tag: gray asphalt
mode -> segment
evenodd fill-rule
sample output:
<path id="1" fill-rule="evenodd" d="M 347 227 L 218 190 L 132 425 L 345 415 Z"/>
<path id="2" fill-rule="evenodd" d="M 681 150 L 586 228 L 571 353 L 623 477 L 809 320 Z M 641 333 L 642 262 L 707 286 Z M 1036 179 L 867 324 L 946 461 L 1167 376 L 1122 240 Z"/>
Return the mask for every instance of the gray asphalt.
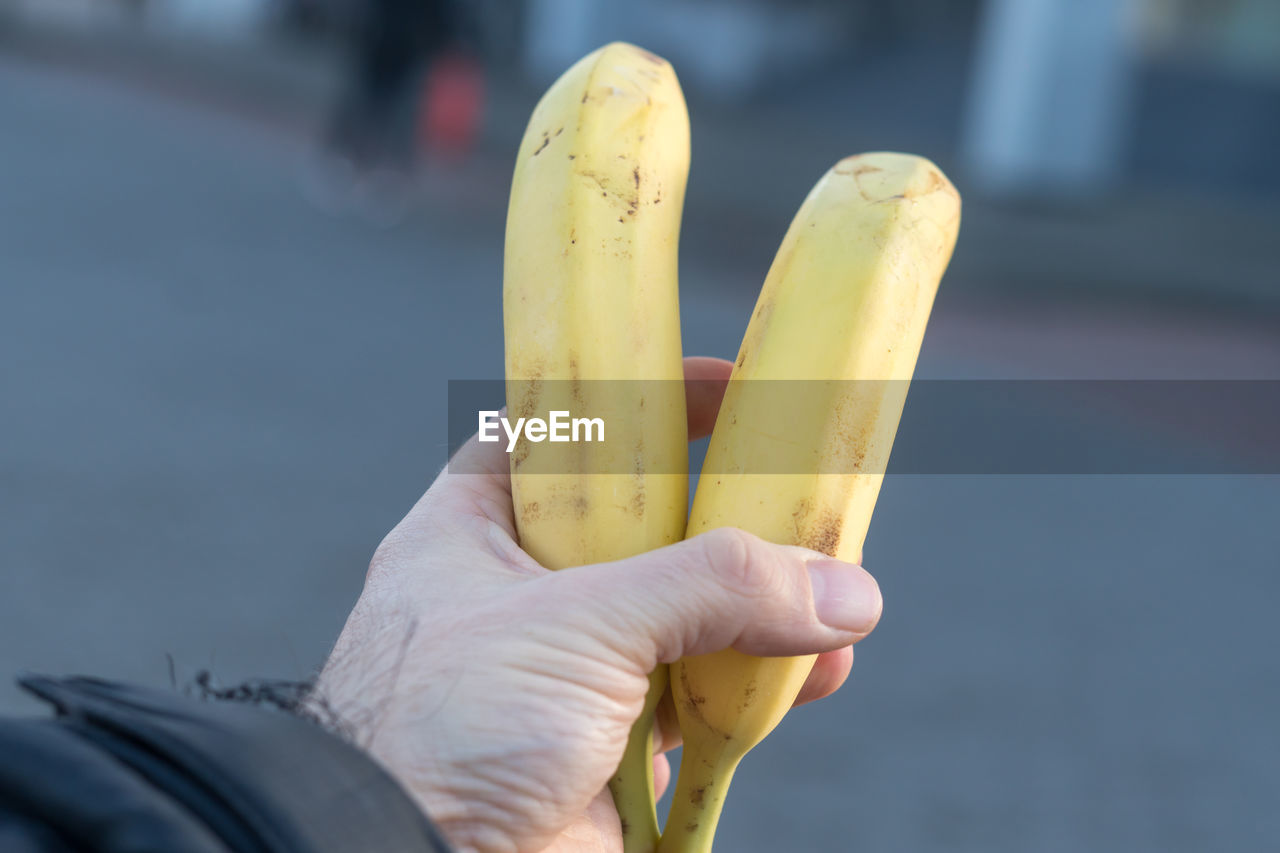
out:
<path id="1" fill-rule="evenodd" d="M 166 685 L 169 654 L 181 681 L 207 666 L 226 682 L 249 676 L 304 677 L 321 663 L 357 593 L 370 553 L 444 462 L 446 380 L 496 376 L 501 369 L 500 257 L 506 165 L 483 161 L 427 171 L 422 205 L 403 225 L 386 231 L 309 204 L 300 179 L 306 140 L 272 128 L 81 75 L 0 60 L 0 432 L 0 711 L 30 713 L 39 709 L 6 683 L 14 671 L 80 672 Z M 860 648 L 851 683 L 836 697 L 798 711 L 743 764 L 722 825 L 719 849 L 913 851 L 1263 851 L 1280 844 L 1280 666 L 1275 659 L 1280 487 L 1277 477 L 902 477 L 886 482 L 865 556 L 887 598 L 882 627 Z M 919 371 L 928 376 L 1280 376 L 1280 353 L 1271 328 L 1251 320 L 1063 303 L 947 299 L 940 303 Z M 686 351 L 733 356 L 761 271 L 685 244 L 683 298 Z M 1134 424 L 1124 440 L 1140 440 L 1150 425 Z"/>

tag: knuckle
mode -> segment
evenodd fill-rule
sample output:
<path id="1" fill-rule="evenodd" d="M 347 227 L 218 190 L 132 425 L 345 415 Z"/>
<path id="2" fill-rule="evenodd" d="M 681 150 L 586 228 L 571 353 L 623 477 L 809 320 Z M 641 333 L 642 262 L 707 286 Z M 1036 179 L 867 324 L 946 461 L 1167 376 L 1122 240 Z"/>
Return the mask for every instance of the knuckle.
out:
<path id="1" fill-rule="evenodd" d="M 776 585 L 775 573 L 762 540 L 742 530 L 734 528 L 720 528 L 705 535 L 706 558 L 720 581 L 735 592 L 753 598 L 767 596 Z"/>

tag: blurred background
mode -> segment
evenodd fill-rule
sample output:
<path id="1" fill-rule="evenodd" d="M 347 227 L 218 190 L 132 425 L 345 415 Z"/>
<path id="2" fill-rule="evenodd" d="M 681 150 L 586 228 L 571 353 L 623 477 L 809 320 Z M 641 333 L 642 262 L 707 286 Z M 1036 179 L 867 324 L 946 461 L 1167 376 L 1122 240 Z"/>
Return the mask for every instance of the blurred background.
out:
<path id="1" fill-rule="evenodd" d="M 321 663 L 358 592 L 371 551 L 444 463 L 446 380 L 501 376 L 501 250 L 507 187 L 521 130 L 541 90 L 578 57 L 610 39 L 630 39 L 672 59 L 690 99 L 694 155 L 681 245 L 685 351 L 733 357 L 763 276 L 791 216 L 814 181 L 844 154 L 886 148 L 926 154 L 951 175 L 966 199 L 960 243 L 937 303 L 917 375 L 937 378 L 1280 379 L 1280 5 L 1272 0 L 776 0 L 654 0 L 646 5 L 567 0 L 478 0 L 450 10 L 424 0 L 0 0 L 0 711 L 37 711 L 8 681 L 17 670 L 87 673 L 160 685 L 208 667 L 225 683 L 249 676 L 305 678 Z M 1178 476 L 899 476 L 886 481 L 865 558 L 885 589 L 886 615 L 839 696 L 798 711 L 743 764 L 719 834 L 723 850 L 1267 851 L 1280 845 L 1280 675 L 1273 624 L 1280 599 L 1280 483 L 1275 476 Z M 1197 441 L 1170 416 L 1116 422 L 1116 442 Z"/>

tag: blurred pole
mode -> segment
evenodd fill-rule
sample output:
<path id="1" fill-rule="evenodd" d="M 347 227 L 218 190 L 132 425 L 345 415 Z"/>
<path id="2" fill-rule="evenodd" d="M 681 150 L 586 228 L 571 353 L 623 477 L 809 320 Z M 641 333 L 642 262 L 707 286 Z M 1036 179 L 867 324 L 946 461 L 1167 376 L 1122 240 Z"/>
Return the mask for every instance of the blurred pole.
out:
<path id="1" fill-rule="evenodd" d="M 1101 194 L 1114 182 L 1120 167 L 1132 80 L 1133 55 L 1128 36 L 1133 0 L 987 0 L 980 25 L 964 140 L 964 155 L 971 185 L 993 196 L 1084 198 Z"/>

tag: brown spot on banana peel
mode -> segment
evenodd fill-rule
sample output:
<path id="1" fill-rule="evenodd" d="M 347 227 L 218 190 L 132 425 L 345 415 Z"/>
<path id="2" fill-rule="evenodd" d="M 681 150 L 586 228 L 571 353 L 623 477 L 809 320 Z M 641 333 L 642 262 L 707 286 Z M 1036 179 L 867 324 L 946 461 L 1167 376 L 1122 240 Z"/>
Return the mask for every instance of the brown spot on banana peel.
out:
<path id="1" fill-rule="evenodd" d="M 519 442 L 511 454 L 511 463 L 514 469 L 520 468 L 527 458 L 530 451 L 530 446 L 528 442 Z"/>
<path id="2" fill-rule="evenodd" d="M 861 162 L 863 155 L 855 155 L 839 161 L 831 170 L 833 174 L 850 177 L 855 181 L 859 192 L 866 201 L 877 204 L 895 200 L 911 199 L 920 193 L 907 188 L 904 192 L 888 196 L 877 197 L 876 193 L 871 192 L 863 182 L 865 176 L 884 172 L 883 168 L 867 163 Z M 931 192 L 935 185 L 931 184 L 924 192 Z M 931 176 L 936 176 L 931 171 Z"/>
<path id="3" fill-rule="evenodd" d="M 601 189 L 601 197 L 607 198 L 612 194 L 618 202 L 625 203 L 627 207 L 633 211 L 640 206 L 640 197 L 638 187 L 638 167 L 633 172 L 633 180 L 636 184 L 635 188 L 626 185 L 618 186 L 621 181 L 611 180 L 609 173 L 602 177 L 600 173 L 589 169 L 579 169 L 576 174 L 595 183 Z"/>
<path id="4" fill-rule="evenodd" d="M 862 182 L 861 177 L 865 172 L 860 173 L 856 171 L 851 173 L 857 185 L 859 192 L 866 201 L 874 203 L 878 201 L 867 189 Z M 841 173 L 845 175 L 850 173 Z"/>
<path id="5" fill-rule="evenodd" d="M 811 550 L 820 552 L 834 557 L 838 550 L 843 530 L 843 519 L 840 514 L 829 508 L 822 511 L 814 524 L 807 526 L 798 544 Z"/>
<path id="6" fill-rule="evenodd" d="M 898 200 L 911 200 L 937 192 L 950 190 L 947 180 L 934 168 L 927 169 L 922 184 L 912 182 L 901 192 L 878 199 L 864 187 L 861 178 L 867 175 L 885 171 L 881 168 L 867 163 L 859 163 L 860 154 L 840 162 L 831 170 L 836 174 L 850 176 L 857 182 L 859 191 L 866 200 L 875 203 L 881 203 Z"/>
<path id="7" fill-rule="evenodd" d="M 776 305 L 771 297 L 757 306 L 750 321 L 746 335 L 742 342 L 736 365 L 739 369 L 744 366 L 750 355 L 758 346 L 761 339 L 767 331 L 769 319 Z M 790 260 L 790 254 L 785 262 L 789 264 Z"/>
<path id="8" fill-rule="evenodd" d="M 834 556 L 839 545 L 843 529 L 843 517 L 831 508 L 822 509 L 818 514 L 816 519 L 812 519 L 814 507 L 809 498 L 802 498 L 797 503 L 792 515 L 795 541 L 797 545 Z M 748 685 L 744 698 L 748 704 L 751 696 L 755 689 L 755 681 Z"/>
<path id="9" fill-rule="evenodd" d="M 928 177 L 928 184 L 919 195 L 932 193 L 944 189 L 946 185 L 944 180 L 938 172 L 930 170 Z"/>
<path id="10" fill-rule="evenodd" d="M 832 169 L 833 173 L 844 175 L 855 175 L 883 171 L 881 167 L 863 161 L 866 154 L 854 154 L 841 159 Z"/>
<path id="11" fill-rule="evenodd" d="M 795 508 L 792 513 L 793 526 L 797 540 L 801 537 L 800 531 L 809 514 L 811 508 L 810 499 L 806 497 L 798 500 Z"/>
<path id="12" fill-rule="evenodd" d="M 696 806 L 700 806 L 703 804 L 705 797 L 706 789 L 709 785 L 709 783 L 693 790 L 690 794 L 689 801 Z"/>
<path id="13" fill-rule="evenodd" d="M 516 399 L 510 405 L 511 413 L 517 418 L 528 418 L 534 416 L 540 408 L 542 385 L 541 379 L 530 380 L 530 381 L 518 389 L 515 395 Z"/>
<path id="14" fill-rule="evenodd" d="M 707 726 L 707 722 L 701 710 L 700 706 L 706 702 L 706 697 L 693 693 L 687 670 L 681 668 L 680 676 L 682 686 L 686 696 L 685 709 L 690 715 L 698 720 L 702 725 Z"/>

